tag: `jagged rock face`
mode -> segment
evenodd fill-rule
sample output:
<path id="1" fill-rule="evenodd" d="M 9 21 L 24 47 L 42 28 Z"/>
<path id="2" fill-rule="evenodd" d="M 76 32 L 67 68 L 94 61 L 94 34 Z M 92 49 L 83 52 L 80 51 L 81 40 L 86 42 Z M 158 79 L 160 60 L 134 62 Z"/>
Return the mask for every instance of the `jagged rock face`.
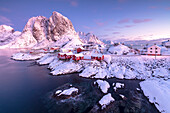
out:
<path id="1" fill-rule="evenodd" d="M 36 40 L 37 42 L 41 42 L 41 41 L 46 39 L 47 37 L 47 32 L 48 20 L 47 18 L 42 16 L 37 16 L 39 17 L 33 17 L 30 19 L 29 20 L 24 28 L 23 32 L 21 33 L 24 34 L 28 34 L 28 33 L 32 34 L 32 35 Z"/>
<path id="2" fill-rule="evenodd" d="M 34 45 L 37 46 L 43 45 L 43 47 L 46 45 L 48 45 L 48 43 L 53 42 L 60 40 L 67 34 L 74 34 L 75 32 L 74 28 L 70 20 L 59 13 L 57 12 L 53 12 L 52 16 L 49 19 L 43 16 L 34 17 L 30 18 L 24 28 L 20 37 L 17 41 L 12 44 L 14 48 L 16 44 L 16 46 L 17 48 L 30 47 Z"/>
<path id="3" fill-rule="evenodd" d="M 42 42 L 40 41 L 47 39 L 47 33 L 48 19 L 45 17 L 42 16 L 37 18 L 36 19 L 34 23 L 33 28 L 32 34 L 33 32 L 33 36 L 38 42 Z"/>
<path id="4" fill-rule="evenodd" d="M 70 20 L 59 13 L 57 12 L 53 12 L 52 16 L 49 18 L 48 29 L 48 39 L 52 39 L 52 41 L 56 41 L 58 40 L 60 36 L 64 35 L 64 34 L 69 32 L 73 32 L 75 31 L 73 26 Z"/>
<path id="5" fill-rule="evenodd" d="M 104 43 L 97 38 L 94 34 L 88 33 L 87 34 L 83 32 L 78 32 L 78 34 L 80 38 L 84 43 L 91 44 L 97 44 L 104 45 Z"/>

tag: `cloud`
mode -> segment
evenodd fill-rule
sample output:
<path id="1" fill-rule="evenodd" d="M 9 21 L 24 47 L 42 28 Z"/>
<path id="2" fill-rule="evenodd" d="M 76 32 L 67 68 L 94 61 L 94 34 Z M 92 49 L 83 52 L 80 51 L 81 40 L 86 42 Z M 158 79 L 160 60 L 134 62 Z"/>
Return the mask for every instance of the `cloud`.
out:
<path id="1" fill-rule="evenodd" d="M 11 10 L 7 8 L 3 7 L 0 7 L 0 11 L 6 12 L 10 12 Z"/>
<path id="2" fill-rule="evenodd" d="M 123 26 L 114 26 L 114 28 L 122 29 L 125 28 L 130 28 L 136 26 L 134 25 L 127 25 Z"/>
<path id="3" fill-rule="evenodd" d="M 130 28 L 135 26 L 133 25 L 128 25 L 124 26 L 126 28 Z"/>
<path id="4" fill-rule="evenodd" d="M 123 19 L 119 21 L 118 20 L 118 24 L 121 24 L 130 22 L 130 19 Z"/>
<path id="5" fill-rule="evenodd" d="M 106 37 L 110 36 L 106 34 L 104 35 L 99 35 L 96 37 Z"/>
<path id="6" fill-rule="evenodd" d="M 9 25 L 13 25 L 10 19 L 4 16 L 0 15 L 0 23 L 3 24 Z"/>
<path id="7" fill-rule="evenodd" d="M 151 6 L 148 8 L 153 9 L 157 9 L 159 7 L 155 6 Z"/>
<path id="8" fill-rule="evenodd" d="M 149 22 L 153 20 L 151 19 L 134 19 L 133 22 L 134 23 L 136 24 L 139 23 Z"/>
<path id="9" fill-rule="evenodd" d="M 86 26 L 81 26 L 85 29 L 92 29 L 90 27 Z"/>
<path id="10" fill-rule="evenodd" d="M 122 10 L 122 8 L 120 7 L 115 7 L 111 9 L 115 10 Z"/>
<path id="11" fill-rule="evenodd" d="M 74 7 L 78 6 L 78 0 L 49 0 L 49 1 L 62 2 L 68 3 L 70 5 Z"/>
<path id="12" fill-rule="evenodd" d="M 128 0 L 118 0 L 118 2 L 123 3 L 127 1 Z"/>
<path id="13" fill-rule="evenodd" d="M 70 5 L 74 7 L 78 6 L 78 2 L 74 0 L 70 0 Z"/>
<path id="14" fill-rule="evenodd" d="M 108 22 L 103 22 L 100 20 L 95 20 L 93 21 L 97 24 L 96 25 L 101 27 L 102 26 L 106 25 L 107 23 Z"/>
<path id="15" fill-rule="evenodd" d="M 120 32 L 113 32 L 113 34 L 120 34 Z"/>
<path id="16" fill-rule="evenodd" d="M 170 7 L 167 7 L 166 10 L 170 10 Z"/>

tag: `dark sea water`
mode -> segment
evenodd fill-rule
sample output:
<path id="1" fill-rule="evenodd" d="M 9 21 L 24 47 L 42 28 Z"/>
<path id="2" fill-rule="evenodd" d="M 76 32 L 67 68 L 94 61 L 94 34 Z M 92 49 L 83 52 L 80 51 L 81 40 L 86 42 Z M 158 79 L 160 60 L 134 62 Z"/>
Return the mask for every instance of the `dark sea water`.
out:
<path id="1" fill-rule="evenodd" d="M 17 61 L 10 59 L 11 54 L 12 56 L 13 51 L 7 50 L 0 50 L 0 113 L 67 113 L 80 112 L 78 113 L 85 112 L 83 113 L 90 112 L 116 112 L 120 113 L 127 112 L 156 113 L 158 112 L 154 106 L 148 102 L 148 100 L 144 97 L 143 93 L 136 90 L 137 86 L 139 89 L 139 80 L 125 80 L 111 79 L 107 80 L 111 86 L 113 82 L 118 82 L 125 83 L 125 89 L 121 89 L 114 93 L 112 86 L 109 91 L 115 99 L 116 101 L 103 111 L 98 108 L 98 102 L 103 95 L 97 87 L 93 85 L 94 80 L 82 78 L 77 75 L 79 74 L 73 74 L 58 76 L 53 76 L 49 74 L 50 70 L 47 69 L 47 66 L 39 66 L 35 64 L 35 61 Z M 80 89 L 80 94 L 76 97 L 63 100 L 58 100 L 52 97 L 55 90 L 64 88 L 68 86 L 70 84 Z M 126 100 L 122 100 L 119 94 L 124 94 L 127 98 Z"/>

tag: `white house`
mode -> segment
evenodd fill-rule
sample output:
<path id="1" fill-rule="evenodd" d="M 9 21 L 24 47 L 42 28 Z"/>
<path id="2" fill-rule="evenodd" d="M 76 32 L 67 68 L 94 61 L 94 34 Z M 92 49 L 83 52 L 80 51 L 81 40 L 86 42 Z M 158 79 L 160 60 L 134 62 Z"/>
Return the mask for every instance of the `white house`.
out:
<path id="1" fill-rule="evenodd" d="M 157 46 L 158 45 L 155 45 L 148 47 L 147 52 L 148 55 L 161 55 L 161 47 Z"/>

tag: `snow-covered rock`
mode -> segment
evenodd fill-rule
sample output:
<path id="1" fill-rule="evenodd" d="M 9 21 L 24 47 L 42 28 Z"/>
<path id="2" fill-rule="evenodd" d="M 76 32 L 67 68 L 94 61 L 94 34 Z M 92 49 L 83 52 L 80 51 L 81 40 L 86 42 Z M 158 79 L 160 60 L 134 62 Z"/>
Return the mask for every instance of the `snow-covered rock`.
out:
<path id="1" fill-rule="evenodd" d="M 41 65 L 49 64 L 57 57 L 55 56 L 51 56 L 50 54 L 46 54 L 46 55 L 41 58 L 42 59 L 37 60 L 37 63 Z"/>
<path id="2" fill-rule="evenodd" d="M 115 91 L 119 88 L 124 88 L 124 84 L 122 83 L 113 83 L 113 88 Z"/>
<path id="3" fill-rule="evenodd" d="M 169 102 L 170 98 L 170 81 L 169 79 L 166 81 L 159 79 L 155 79 L 151 80 L 146 80 L 142 82 L 140 82 L 141 89 L 143 90 L 144 94 L 149 100 L 152 103 L 154 103 L 158 110 L 163 113 L 170 113 L 170 100 Z"/>
<path id="4" fill-rule="evenodd" d="M 86 68 L 85 68 L 82 73 L 79 74 L 79 76 L 89 78 L 95 75 L 98 71 L 97 69 L 91 66 L 90 66 Z"/>
<path id="5" fill-rule="evenodd" d="M 101 104 L 101 109 L 107 108 L 105 107 L 110 104 L 110 103 L 115 101 L 115 100 L 111 95 L 111 93 L 107 93 L 109 94 L 104 95 L 99 102 L 100 106 Z"/>
<path id="6" fill-rule="evenodd" d="M 55 67 L 55 69 L 51 72 L 49 72 L 53 75 L 70 74 L 68 73 L 80 72 L 82 69 L 82 65 L 78 64 L 79 63 L 75 63 L 72 61 L 69 62 L 64 62 L 61 64 Z"/>
<path id="7" fill-rule="evenodd" d="M 106 81 L 102 80 L 98 80 L 93 83 L 96 84 L 97 84 L 99 88 L 100 88 L 103 93 L 107 93 L 107 92 L 110 87 L 109 83 Z"/>
<path id="8" fill-rule="evenodd" d="M 119 94 L 122 99 L 126 98 L 125 97 L 124 95 L 120 94 Z"/>
<path id="9" fill-rule="evenodd" d="M 129 53 L 130 49 L 130 48 L 124 45 L 121 44 L 117 46 L 111 46 L 108 51 L 112 54 L 121 55 L 128 53 Z"/>
<path id="10" fill-rule="evenodd" d="M 32 55 L 28 53 L 17 53 L 12 55 L 12 59 L 17 60 L 33 60 L 38 59 L 44 56 L 46 54 L 39 53 L 41 54 Z"/>
<path id="11" fill-rule="evenodd" d="M 57 96 L 65 95 L 70 96 L 68 95 L 72 95 L 73 92 L 78 93 L 78 88 L 72 87 L 71 88 L 63 90 L 60 94 L 59 92 Z M 57 91 L 58 92 L 61 90 Z M 56 92 L 55 91 L 55 93 L 56 93 Z"/>
<path id="12" fill-rule="evenodd" d="M 61 93 L 63 91 L 61 90 L 57 90 L 55 93 L 55 95 L 57 95 Z"/>

